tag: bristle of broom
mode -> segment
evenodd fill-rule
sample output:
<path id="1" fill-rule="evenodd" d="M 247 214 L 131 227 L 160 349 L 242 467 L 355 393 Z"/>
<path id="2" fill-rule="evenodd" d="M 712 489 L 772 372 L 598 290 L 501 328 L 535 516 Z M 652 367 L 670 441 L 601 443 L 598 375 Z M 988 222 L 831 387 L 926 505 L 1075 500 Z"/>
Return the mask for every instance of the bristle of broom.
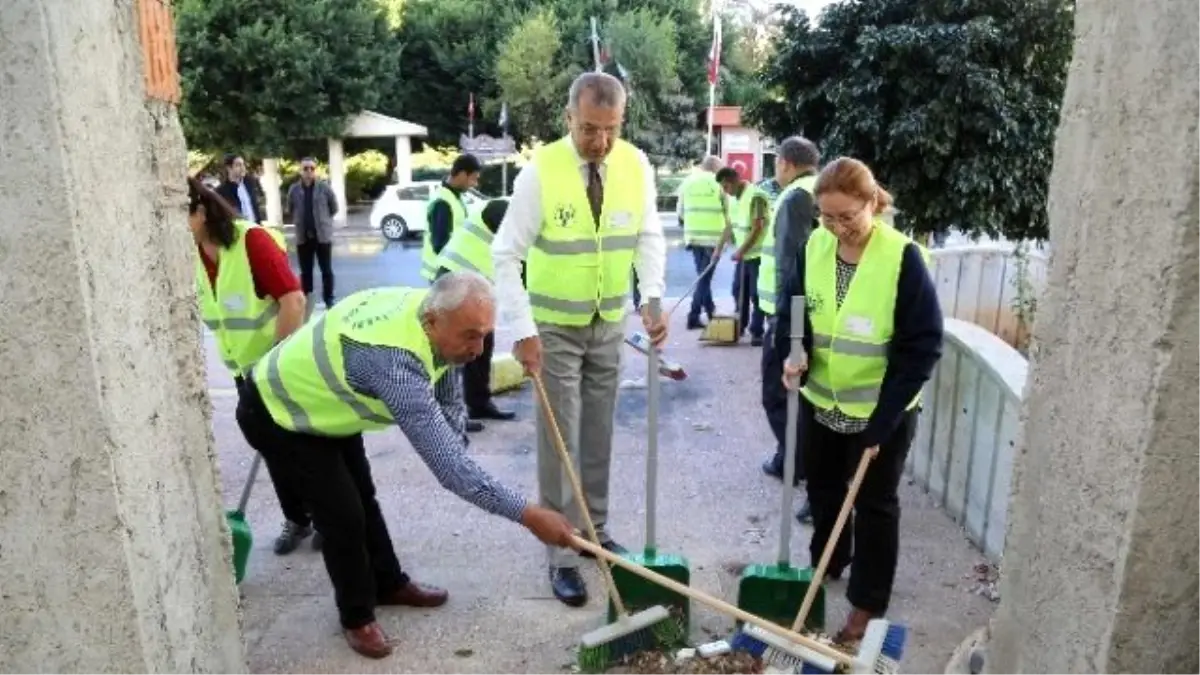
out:
<path id="1" fill-rule="evenodd" d="M 794 670 L 806 673 L 836 673 L 839 665 L 834 660 L 754 626 L 748 626 L 736 636 L 731 644 L 735 650 L 747 652 L 762 658 L 764 662 L 778 668 Z M 855 656 L 859 664 L 869 668 L 866 672 L 872 672 L 882 675 L 890 675 L 898 672 L 907 638 L 907 630 L 905 626 L 881 620 L 872 620 Z M 852 672 L 865 672 L 853 668 Z"/>
<path id="2" fill-rule="evenodd" d="M 579 650 L 577 662 L 581 672 L 600 673 L 617 664 L 627 657 L 641 651 L 656 649 L 664 645 L 675 645 L 683 638 L 681 625 L 672 618 L 665 607 L 655 606 L 597 629 L 583 636 Z"/>

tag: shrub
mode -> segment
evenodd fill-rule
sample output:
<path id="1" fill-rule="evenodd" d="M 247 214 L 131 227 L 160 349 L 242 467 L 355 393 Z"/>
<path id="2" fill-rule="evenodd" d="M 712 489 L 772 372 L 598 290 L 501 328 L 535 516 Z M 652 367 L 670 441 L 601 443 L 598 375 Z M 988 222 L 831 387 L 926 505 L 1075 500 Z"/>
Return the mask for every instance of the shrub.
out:
<path id="1" fill-rule="evenodd" d="M 388 170 L 389 158 L 381 152 L 374 150 L 367 150 L 346 159 L 346 198 L 348 202 L 360 201 L 373 195 L 377 195 L 389 181 Z"/>

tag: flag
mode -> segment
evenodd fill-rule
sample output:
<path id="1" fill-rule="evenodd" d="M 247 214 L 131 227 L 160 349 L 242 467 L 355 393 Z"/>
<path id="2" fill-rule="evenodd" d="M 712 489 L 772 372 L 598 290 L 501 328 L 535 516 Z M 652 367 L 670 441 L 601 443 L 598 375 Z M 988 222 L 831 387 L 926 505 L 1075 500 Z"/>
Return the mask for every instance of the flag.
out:
<path id="1" fill-rule="evenodd" d="M 509 122 L 507 104 L 505 101 L 502 105 L 499 117 L 499 125 L 502 130 L 502 136 L 507 136 L 508 122 Z"/>
<path id="2" fill-rule="evenodd" d="M 468 116 L 470 121 L 474 121 L 475 110 L 475 106 L 473 97 L 473 93 L 469 94 L 468 112 Z"/>
<path id="3" fill-rule="evenodd" d="M 714 20 L 713 40 L 710 50 L 708 66 L 708 81 L 711 86 L 716 86 L 719 76 L 721 49 L 721 25 L 719 16 L 714 12 L 713 20 Z"/>
<path id="4" fill-rule="evenodd" d="M 597 62 L 595 63 L 596 70 L 603 71 L 610 60 L 610 56 L 607 48 L 599 38 L 596 21 L 593 17 L 590 21 L 591 29 L 591 39 L 593 46 L 594 56 Z"/>

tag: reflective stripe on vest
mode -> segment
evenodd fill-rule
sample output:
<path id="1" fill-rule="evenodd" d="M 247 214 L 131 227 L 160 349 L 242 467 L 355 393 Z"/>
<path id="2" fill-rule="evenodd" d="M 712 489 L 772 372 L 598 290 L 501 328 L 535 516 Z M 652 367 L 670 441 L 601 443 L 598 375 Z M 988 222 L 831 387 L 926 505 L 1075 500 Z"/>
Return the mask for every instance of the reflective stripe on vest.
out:
<path id="1" fill-rule="evenodd" d="M 761 261 L 757 286 L 760 307 L 765 314 L 774 315 L 776 311 L 776 296 L 781 280 L 776 278 L 777 261 L 776 256 L 776 228 L 779 221 L 780 210 L 786 199 L 794 190 L 803 189 L 811 195 L 816 181 L 816 174 L 798 177 L 781 190 L 775 199 L 769 226 L 765 231 L 762 240 Z"/>
<path id="2" fill-rule="evenodd" d="M 420 321 L 419 310 L 421 302 L 428 291 L 408 288 L 377 288 L 354 293 L 335 305 L 319 318 L 307 324 L 271 351 L 252 371 L 252 376 L 265 406 L 275 422 L 287 430 L 323 436 L 343 437 L 391 426 L 395 421 L 384 402 L 354 391 L 347 381 L 343 358 L 342 336 L 360 344 L 399 348 L 411 353 L 421 362 L 429 376 L 431 386 L 448 371 L 448 366 L 435 364 L 431 345 Z"/>
<path id="3" fill-rule="evenodd" d="M 460 196 L 455 193 L 443 184 L 435 192 L 426 207 L 426 229 L 423 237 L 421 275 L 427 282 L 435 279 L 438 268 L 438 253 L 434 251 L 430 231 L 430 214 L 435 203 L 439 201 L 445 201 L 451 210 L 451 235 L 460 228 L 466 217 L 466 212 Z"/>
<path id="4" fill-rule="evenodd" d="M 272 297 L 259 298 L 255 292 L 253 276 L 245 244 L 246 232 L 258 226 L 242 220 L 235 220 L 234 225 L 235 235 L 233 243 L 221 252 L 218 262 L 215 289 L 210 280 L 198 250 L 196 256 L 196 283 L 202 321 L 214 334 L 222 361 L 234 376 L 239 376 L 271 349 L 275 342 L 279 305 Z M 282 233 L 270 228 L 263 228 L 282 251 L 287 249 Z"/>
<path id="5" fill-rule="evenodd" d="M 684 239 L 685 245 L 716 246 L 719 242 L 725 226 L 725 218 L 722 202 L 722 189 L 715 179 L 715 175 L 707 171 L 697 170 L 685 179 L 679 190 L 683 203 Z"/>
<path id="6" fill-rule="evenodd" d="M 480 274 L 492 281 L 494 273 L 491 245 L 495 236 L 476 216 L 472 216 L 460 228 L 456 229 L 439 258 L 438 266 L 451 271 L 471 270 Z"/>
<path id="7" fill-rule="evenodd" d="M 900 270 L 908 237 L 876 220 L 876 227 L 858 264 L 841 306 L 837 305 L 837 238 L 823 228 L 814 230 L 805 248 L 805 286 L 813 339 L 807 382 L 801 392 L 813 405 L 824 410 L 838 409 L 852 418 L 867 419 L 875 408 L 888 361 Z M 917 405 L 919 395 L 909 406 Z"/>
<path id="8" fill-rule="evenodd" d="M 548 324 L 578 326 L 588 325 L 597 313 L 605 322 L 622 320 L 629 295 L 632 265 L 645 216 L 645 178 L 638 150 L 625 141 L 617 141 L 605 162 L 605 175 L 611 179 L 605 183 L 599 228 L 592 215 L 578 158 L 569 137 L 539 148 L 534 157 L 541 193 L 541 226 L 539 235 L 530 250 L 527 262 L 527 286 L 535 321 Z"/>
<path id="9" fill-rule="evenodd" d="M 767 206 L 764 213 L 765 223 L 756 243 L 746 253 L 743 259 L 750 260 L 759 258 L 763 249 L 763 242 L 766 235 L 766 231 L 770 230 L 772 218 L 772 210 L 770 206 L 770 199 L 766 192 L 751 183 L 747 183 L 741 195 L 737 200 L 736 219 L 733 225 L 734 246 L 740 248 L 751 232 L 753 221 L 753 203 L 760 198 Z"/>

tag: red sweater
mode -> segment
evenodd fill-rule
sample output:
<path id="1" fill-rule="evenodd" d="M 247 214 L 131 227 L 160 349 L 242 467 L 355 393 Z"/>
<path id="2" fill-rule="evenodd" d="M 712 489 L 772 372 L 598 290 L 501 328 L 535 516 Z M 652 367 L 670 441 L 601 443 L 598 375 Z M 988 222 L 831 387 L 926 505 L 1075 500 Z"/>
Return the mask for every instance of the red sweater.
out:
<path id="1" fill-rule="evenodd" d="M 286 251 L 280 249 L 269 233 L 259 228 L 251 228 L 246 231 L 245 247 L 254 283 L 256 295 L 260 298 L 270 297 L 276 300 L 287 294 L 301 289 L 300 281 L 291 269 Z M 218 270 L 218 263 L 209 259 L 198 244 L 201 259 L 205 267 L 211 284 L 215 287 Z"/>

